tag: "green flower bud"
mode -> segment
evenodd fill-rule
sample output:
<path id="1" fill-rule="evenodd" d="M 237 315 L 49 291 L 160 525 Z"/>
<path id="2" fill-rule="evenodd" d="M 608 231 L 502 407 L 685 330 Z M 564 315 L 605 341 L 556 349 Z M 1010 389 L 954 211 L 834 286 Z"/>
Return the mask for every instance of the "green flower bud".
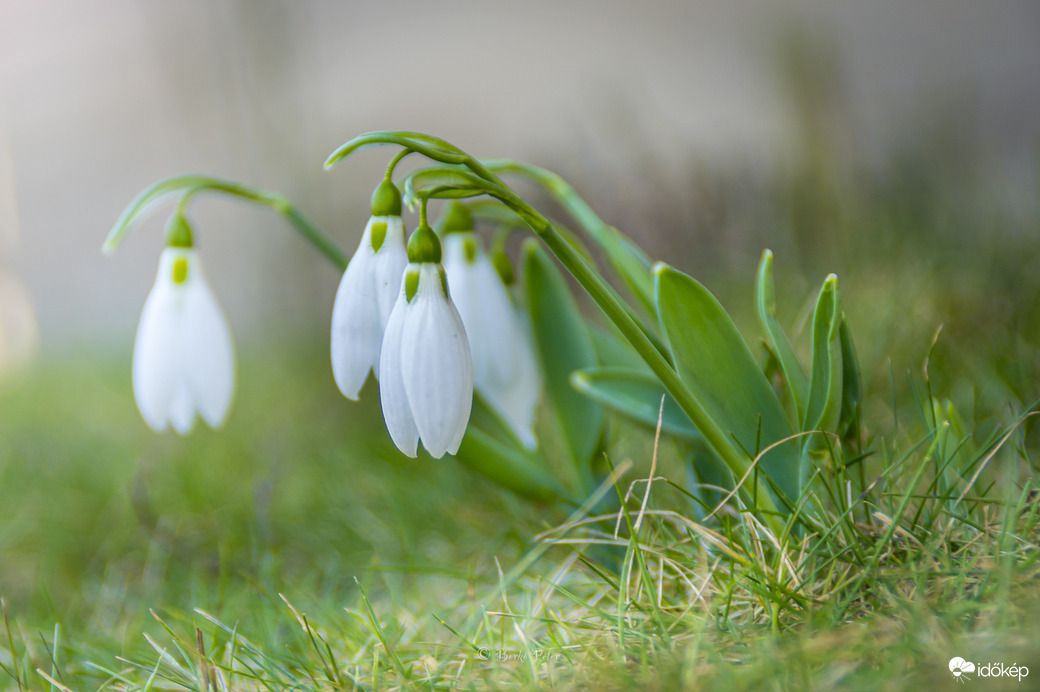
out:
<path id="1" fill-rule="evenodd" d="M 373 194 L 371 201 L 371 215 L 376 217 L 389 216 L 400 216 L 402 212 L 402 201 L 400 192 L 394 184 L 389 180 L 385 180 L 378 185 Z"/>
<path id="2" fill-rule="evenodd" d="M 437 263 L 441 262 L 442 253 L 440 240 L 429 224 L 421 223 L 412 234 L 407 245 L 409 262 L 416 263 Z"/>
<path id="3" fill-rule="evenodd" d="M 457 201 L 451 201 L 446 207 L 440 220 L 439 225 L 441 232 L 445 234 L 455 232 L 465 232 L 473 230 L 473 221 L 471 212 L 467 206 Z"/>
<path id="4" fill-rule="evenodd" d="M 186 218 L 179 213 L 172 216 L 167 223 L 166 232 L 166 243 L 168 247 L 193 248 L 193 234 L 190 226 Z"/>

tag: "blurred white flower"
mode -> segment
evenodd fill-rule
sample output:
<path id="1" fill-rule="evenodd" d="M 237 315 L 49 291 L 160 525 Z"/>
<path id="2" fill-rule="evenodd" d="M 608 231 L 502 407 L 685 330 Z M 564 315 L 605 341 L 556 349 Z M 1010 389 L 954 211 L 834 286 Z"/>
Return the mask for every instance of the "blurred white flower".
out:
<path id="1" fill-rule="evenodd" d="M 380 394 L 384 419 L 391 437 L 398 448 L 408 456 L 415 457 L 419 439 L 432 457 L 439 458 L 446 453 L 456 454 L 464 436 L 471 412 L 473 387 L 473 368 L 465 328 L 457 310 L 449 298 L 444 270 L 438 262 L 409 263 L 401 281 L 400 292 L 387 325 L 380 357 Z"/>
<path id="2" fill-rule="evenodd" d="M 401 286 L 401 277 L 408 262 L 402 218 L 398 216 L 373 216 L 367 224 L 360 243 L 347 268 L 339 285 L 333 309 L 331 336 L 331 355 L 334 378 L 341 392 L 349 399 L 356 400 L 370 370 L 378 377 L 381 345 L 385 329 Z"/>
<path id="3" fill-rule="evenodd" d="M 143 418 L 153 430 L 160 432 L 171 426 L 182 435 L 190 433 L 198 413 L 211 427 L 219 427 L 225 419 L 231 403 L 234 385 L 234 353 L 230 329 L 203 275 L 196 250 L 185 247 L 166 247 L 161 256 L 157 278 L 144 306 L 135 341 L 132 370 L 135 398 Z"/>
<path id="4" fill-rule="evenodd" d="M 448 232 L 444 238 L 444 264 L 451 295 L 464 324 L 472 353 L 475 388 L 498 413 L 527 448 L 534 449 L 537 445 L 534 429 L 534 415 L 540 392 L 540 378 L 530 337 L 520 315 L 511 302 L 508 291 L 481 245 L 478 237 L 472 232 Z"/>

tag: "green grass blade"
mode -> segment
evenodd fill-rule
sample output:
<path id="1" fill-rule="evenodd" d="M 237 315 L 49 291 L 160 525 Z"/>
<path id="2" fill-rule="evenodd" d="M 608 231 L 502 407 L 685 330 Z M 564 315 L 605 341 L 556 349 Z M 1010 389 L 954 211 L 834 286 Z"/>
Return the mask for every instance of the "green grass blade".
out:
<path id="1" fill-rule="evenodd" d="M 382 645 L 384 650 L 389 657 L 393 666 L 404 681 L 410 680 L 411 676 L 408 669 L 404 665 L 398 656 L 395 650 L 391 647 L 382 627 L 380 626 L 379 621 L 371 602 L 365 590 L 361 585 L 359 580 L 355 576 L 354 580 L 358 588 L 367 611 L 368 617 L 368 623 L 371 629 Z"/>

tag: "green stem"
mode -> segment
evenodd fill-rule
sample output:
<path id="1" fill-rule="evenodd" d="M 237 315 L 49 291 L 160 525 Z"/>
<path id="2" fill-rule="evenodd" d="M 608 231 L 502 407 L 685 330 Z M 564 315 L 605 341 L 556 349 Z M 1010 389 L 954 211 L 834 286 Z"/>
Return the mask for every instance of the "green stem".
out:
<path id="1" fill-rule="evenodd" d="M 103 252 L 110 254 L 115 250 L 134 224 L 156 203 L 168 195 L 180 192 L 182 196 L 177 210 L 182 213 L 192 197 L 200 192 L 207 191 L 220 192 L 263 205 L 283 215 L 298 232 L 331 262 L 341 270 L 345 269 L 350 258 L 287 198 L 281 194 L 265 191 L 232 181 L 200 175 L 182 175 L 168 178 L 154 183 L 135 197 L 123 212 L 110 232 L 102 247 Z"/>
<path id="2" fill-rule="evenodd" d="M 351 258 L 346 254 L 330 239 L 301 211 L 285 198 L 285 206 L 280 210 L 292 226 L 321 253 L 341 271 L 345 270 Z"/>
<path id="3" fill-rule="evenodd" d="M 385 180 L 391 183 L 397 165 L 405 158 L 413 153 L 415 153 L 413 149 L 409 148 L 404 148 L 393 157 L 387 167 L 385 174 Z"/>
<path id="4" fill-rule="evenodd" d="M 521 162 L 505 159 L 493 159 L 480 162 L 491 172 L 513 173 L 523 175 L 548 191 L 603 249 L 614 271 L 629 287 L 634 295 L 648 312 L 654 312 L 652 279 L 650 275 L 651 261 L 638 246 L 616 228 L 605 223 L 567 181 L 552 171 Z"/>
<path id="5" fill-rule="evenodd" d="M 576 221 L 580 224 L 595 238 L 600 239 L 611 229 L 616 230 L 604 222 L 567 181 L 554 172 L 532 165 L 508 159 L 488 159 L 481 162 L 489 171 L 521 174 L 540 185 L 553 195 Z M 639 257 L 641 263 L 649 270 L 652 262 L 640 252 Z"/>
<path id="6" fill-rule="evenodd" d="M 423 196 L 420 201 L 420 217 L 419 226 L 428 226 L 428 214 L 427 210 L 429 198 L 428 196 Z"/>

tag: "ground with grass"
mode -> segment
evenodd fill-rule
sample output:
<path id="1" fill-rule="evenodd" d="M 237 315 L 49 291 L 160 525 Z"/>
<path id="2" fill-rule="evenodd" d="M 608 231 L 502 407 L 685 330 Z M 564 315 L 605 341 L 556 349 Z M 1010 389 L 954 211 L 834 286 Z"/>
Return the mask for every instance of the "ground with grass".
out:
<path id="1" fill-rule="evenodd" d="M 1034 402 L 1040 395 L 1040 278 L 1035 218 L 1012 220 L 928 186 L 915 179 L 853 193 L 808 184 L 758 190 L 777 226 L 796 225 L 810 236 L 778 232 L 787 253 L 777 252 L 784 323 L 805 324 L 796 307 L 826 269 L 839 272 L 844 303 L 861 358 L 864 387 L 861 426 L 819 450 L 812 490 L 782 528 L 729 502 L 715 510 L 694 500 L 685 462 L 670 441 L 612 417 L 597 493 L 581 506 L 531 504 L 451 460 L 404 459 L 385 435 L 371 382 L 358 405 L 342 399 L 331 380 L 323 335 L 269 351 L 251 341 L 240 355 L 238 400 L 224 430 L 199 429 L 188 438 L 155 435 L 139 420 L 130 390 L 129 352 L 42 360 L 0 392 L 0 591 L 4 604 L 0 672 L 4 689 L 331 689 L 552 687 L 562 689 L 940 689 L 957 683 L 948 665 L 954 656 L 1027 676 L 962 675 L 989 689 L 1028 689 L 1040 673 L 1036 620 L 1040 613 L 1040 506 Z M 750 305 L 754 255 L 744 265 L 704 273 L 754 345 L 758 343 Z"/>

